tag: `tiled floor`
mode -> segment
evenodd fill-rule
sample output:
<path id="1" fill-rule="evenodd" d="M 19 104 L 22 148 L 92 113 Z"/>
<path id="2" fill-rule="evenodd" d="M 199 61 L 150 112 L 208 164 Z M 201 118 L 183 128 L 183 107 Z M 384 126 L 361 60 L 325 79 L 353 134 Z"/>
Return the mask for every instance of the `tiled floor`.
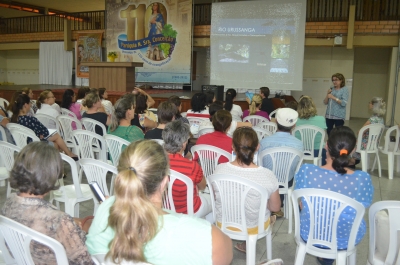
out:
<path id="1" fill-rule="evenodd" d="M 293 233 L 288 235 L 288 220 L 283 218 L 282 219 L 278 219 L 273 228 L 272 249 L 273 258 L 281 258 L 284 262 L 285 265 L 294 263 L 296 248 L 296 244 L 293 237 Z M 400 200 L 400 173 L 394 172 L 394 180 L 389 180 L 387 176 L 387 156 L 380 154 L 382 169 L 382 177 L 379 179 L 377 169 L 370 173 L 375 189 L 374 202 L 384 200 Z M 367 260 L 369 235 L 368 232 L 358 247 L 357 254 L 357 265 L 365 265 Z M 265 239 L 260 239 L 257 243 L 256 261 L 260 261 L 266 259 L 266 247 Z M 80 210 L 80 217 L 94 214 L 93 213 L 93 202 L 87 202 L 81 203 Z M 240 252 L 234 249 L 234 257 L 232 265 L 240 265 L 245 264 L 246 258 L 246 254 Z M 364 119 L 353 119 L 349 125 L 356 133 L 365 121 Z M 6 187 L 0 187 L 0 207 L 2 206 L 6 198 Z M 315 257 L 307 255 L 304 264 L 309 265 L 317 264 Z M 71 177 L 67 177 L 65 180 L 65 184 L 71 184 Z M 365 216 L 365 220 L 367 220 L 368 210 Z M 63 210 L 63 205 L 61 205 L 61 209 Z"/>

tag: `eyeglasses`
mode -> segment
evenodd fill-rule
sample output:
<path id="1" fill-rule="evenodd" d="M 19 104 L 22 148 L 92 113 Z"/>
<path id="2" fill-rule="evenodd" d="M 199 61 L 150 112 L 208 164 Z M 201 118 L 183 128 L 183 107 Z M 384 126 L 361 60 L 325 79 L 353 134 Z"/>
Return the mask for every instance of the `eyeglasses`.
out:
<path id="1" fill-rule="evenodd" d="M 56 98 L 53 96 L 51 97 L 46 97 L 49 98 Z"/>
<path id="2" fill-rule="evenodd" d="M 338 81 L 342 81 L 339 79 L 332 79 L 332 82 Z"/>

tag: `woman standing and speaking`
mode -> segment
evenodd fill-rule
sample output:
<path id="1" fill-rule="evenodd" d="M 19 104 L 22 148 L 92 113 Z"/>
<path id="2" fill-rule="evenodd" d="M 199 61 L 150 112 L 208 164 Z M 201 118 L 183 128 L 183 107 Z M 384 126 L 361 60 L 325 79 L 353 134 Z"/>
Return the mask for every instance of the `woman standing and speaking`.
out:
<path id="1" fill-rule="evenodd" d="M 348 99 L 348 89 L 345 85 L 345 79 L 343 75 L 338 73 L 332 75 L 333 87 L 329 88 L 325 98 L 323 101 L 326 106 L 327 104 L 326 116 L 325 114 L 327 129 L 328 136 L 335 125 L 335 127 L 343 126 L 346 114 L 346 107 Z"/>

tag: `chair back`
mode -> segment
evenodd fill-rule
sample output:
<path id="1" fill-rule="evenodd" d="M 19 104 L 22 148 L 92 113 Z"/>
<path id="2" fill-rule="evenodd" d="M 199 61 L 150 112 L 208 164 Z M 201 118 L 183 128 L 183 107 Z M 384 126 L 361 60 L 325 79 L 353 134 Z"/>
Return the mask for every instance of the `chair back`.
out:
<path id="1" fill-rule="evenodd" d="M 269 148 L 259 153 L 258 158 L 258 165 L 270 169 L 275 175 L 280 185 L 285 187 L 279 189 L 286 192 L 288 188 L 288 180 L 298 171 L 303 159 L 303 153 L 296 149 L 288 147 L 276 147 L 274 148 Z"/>
<path id="2" fill-rule="evenodd" d="M 20 152 L 22 148 L 4 141 L 0 141 L 0 157 L 3 164 L 7 171 L 11 171 L 14 164 L 14 162 L 15 154 Z"/>
<path id="3" fill-rule="evenodd" d="M 212 127 L 201 127 L 203 128 L 199 129 L 198 136 L 199 137 L 202 135 L 209 133 L 211 133 L 215 131 L 214 128 L 215 127 L 210 126 Z"/>
<path id="4" fill-rule="evenodd" d="M 399 252 L 400 248 L 399 236 L 400 232 L 400 201 L 380 201 L 373 204 L 372 205 L 369 210 L 369 236 L 370 234 L 368 260 L 369 264 L 393 264 L 400 265 L 400 256 Z M 388 249 L 387 253 L 382 253 L 379 248 L 383 248 L 383 246 L 377 245 L 377 237 L 380 235 L 376 232 L 379 226 L 383 229 L 387 230 L 386 234 L 380 236 L 382 237 L 387 236 L 387 241 Z M 381 225 L 376 223 L 376 214 L 383 210 L 387 211 L 388 217 L 388 226 Z M 380 242 L 381 244 L 384 242 Z"/>
<path id="5" fill-rule="evenodd" d="M 29 138 L 33 141 L 40 141 L 40 140 L 36 135 L 33 130 L 30 129 L 22 125 L 21 125 L 14 123 L 9 123 L 8 122 L 7 127 L 10 131 L 14 139 L 17 146 L 22 149 L 24 147 L 28 144 L 28 140 Z"/>
<path id="6" fill-rule="evenodd" d="M 260 185 L 254 182 L 239 176 L 223 174 L 214 174 L 208 177 L 214 220 L 217 220 L 216 211 L 220 212 L 222 219 L 217 221 L 221 223 L 220 229 L 231 238 L 236 239 L 247 237 L 248 233 L 246 221 L 246 198 L 255 194 L 249 194 L 250 192 L 255 193 L 257 197 L 259 196 L 261 206 L 258 213 L 258 234 L 260 235 L 265 233 L 264 225 L 265 221 L 266 207 L 269 195 L 266 189 Z M 217 196 L 219 196 L 221 209 L 216 209 Z M 229 228 L 236 228 L 234 230 Z"/>
<path id="7" fill-rule="evenodd" d="M 376 153 L 378 149 L 381 137 L 382 137 L 385 126 L 382 124 L 371 124 L 361 128 L 358 134 L 357 143 L 357 150 L 358 152 L 363 151 L 367 153 Z M 367 143 L 365 149 L 363 147 L 363 137 L 364 133 L 368 134 Z"/>
<path id="8" fill-rule="evenodd" d="M 2 141 L 7 141 L 7 136 L 4 128 L 2 128 L 4 127 L 0 125 L 0 134 Z"/>
<path id="9" fill-rule="evenodd" d="M 106 142 L 107 148 L 114 166 L 117 166 L 118 164 L 121 153 L 124 146 L 127 147 L 131 143 L 124 139 L 114 135 L 108 134 L 104 136 L 104 138 Z"/>
<path id="10" fill-rule="evenodd" d="M 266 121 L 264 121 L 259 123 L 255 126 L 261 128 L 270 132 L 272 133 L 270 134 L 274 134 L 277 130 L 277 124 L 274 122 Z"/>
<path id="11" fill-rule="evenodd" d="M 57 119 L 52 116 L 39 113 L 41 114 L 35 114 L 34 117 L 36 117 L 46 128 L 51 129 L 56 129 L 61 135 L 60 124 Z"/>
<path id="12" fill-rule="evenodd" d="M 107 180 L 106 182 L 107 173 L 110 172 L 115 175 L 119 174 L 116 167 L 105 162 L 100 161 L 95 159 L 88 158 L 84 158 L 79 160 L 79 162 L 82 168 L 85 173 L 88 183 L 95 181 L 97 182 L 100 188 L 106 197 L 111 195 L 109 194 L 113 194 L 110 187 L 110 191 L 107 186 Z M 113 187 L 113 183 L 111 183 L 111 187 Z"/>
<path id="13" fill-rule="evenodd" d="M 256 126 L 252 128 L 254 129 L 253 130 L 257 133 L 258 139 L 260 141 L 266 137 L 269 136 L 271 136 L 273 133 L 260 127 Z"/>
<path id="14" fill-rule="evenodd" d="M 195 156 L 196 153 L 199 157 L 199 159 L 203 172 L 204 176 L 207 177 L 213 174 L 214 171 L 218 164 L 218 161 L 222 155 L 223 156 L 226 157 L 230 162 L 232 159 L 232 154 L 229 153 L 217 147 L 209 145 L 202 144 L 200 145 L 196 145 L 191 148 L 192 155 Z"/>
<path id="15" fill-rule="evenodd" d="M 77 117 L 75 113 L 65 108 L 61 108 L 61 113 L 62 115 L 66 115 L 74 118 L 77 119 Z"/>
<path id="16" fill-rule="evenodd" d="M 326 131 L 316 126 L 310 125 L 300 125 L 302 126 L 297 126 L 292 130 L 291 134 L 297 138 L 302 141 L 303 145 L 304 153 L 304 155 L 303 159 L 310 160 L 314 160 L 314 150 L 319 150 L 318 160 L 322 158 L 322 149 L 324 145 L 324 140 L 326 135 Z M 321 140 L 319 146 L 315 146 L 315 141 L 317 136 L 321 136 Z"/>
<path id="17" fill-rule="evenodd" d="M 103 136 L 107 134 L 107 130 L 103 123 L 100 122 L 96 120 L 89 118 L 82 118 L 81 121 L 85 129 L 91 132 L 97 133 L 96 132 L 96 126 L 99 126 L 101 129 L 103 133 Z"/>
<path id="18" fill-rule="evenodd" d="M 391 127 L 386 131 L 385 138 L 384 137 L 385 141 L 383 148 L 380 150 L 384 153 L 392 152 L 395 154 L 400 155 L 400 149 L 399 142 L 400 134 L 400 130 L 398 125 L 396 125 Z M 393 141 L 392 143 L 390 138 L 393 136 L 395 140 L 394 143 Z"/>
<path id="19" fill-rule="evenodd" d="M 180 113 L 182 117 L 187 117 L 187 112 L 182 112 Z"/>
<path id="20" fill-rule="evenodd" d="M 6 108 L 9 104 L 9 103 L 6 99 L 2 98 L 0 98 L 0 106 L 4 108 L 5 110 Z"/>
<path id="21" fill-rule="evenodd" d="M 163 200 L 163 208 L 176 212 L 175 204 L 173 198 L 173 186 L 178 184 L 178 182 L 182 182 L 178 185 L 182 185 L 182 183 L 186 185 L 187 191 L 186 197 L 187 207 L 187 214 L 190 215 L 194 215 L 193 202 L 193 181 L 188 177 L 174 170 L 170 169 L 170 174 L 169 179 L 168 188 L 167 192 L 165 192 Z"/>
<path id="22" fill-rule="evenodd" d="M 78 150 L 78 155 L 80 159 L 85 158 L 91 158 L 95 159 L 95 152 L 99 152 L 99 160 L 107 162 L 106 143 L 103 137 L 99 135 L 94 132 L 92 132 L 85 130 L 76 130 L 72 132 L 74 140 L 73 142 L 75 145 L 76 150 Z"/>
<path id="23" fill-rule="evenodd" d="M 84 197 L 82 192 L 80 183 L 79 179 L 78 168 L 77 163 L 70 157 L 60 152 L 62 160 L 67 163 L 70 167 L 73 183 L 75 189 L 76 197 L 79 201 L 79 199 Z"/>
<path id="24" fill-rule="evenodd" d="M 243 117 L 243 122 L 249 122 L 253 125 L 251 126 L 256 126 L 258 123 L 263 122 L 268 122 L 270 121 L 266 118 L 258 115 L 250 115 L 248 116 L 244 118 Z"/>
<path id="25" fill-rule="evenodd" d="M 44 245 L 51 249 L 55 256 L 57 264 L 69 264 L 66 252 L 61 243 L 54 239 L 6 217 L 0 215 L 0 249 L 7 264 L 35 264 L 32 258 L 30 246 L 32 241 L 34 241 Z"/>
<path id="26" fill-rule="evenodd" d="M 193 124 L 197 124 L 199 125 L 205 120 L 207 120 L 207 118 L 190 117 L 189 117 L 187 117 L 188 120 L 191 127 Z"/>
<path id="27" fill-rule="evenodd" d="M 295 238 L 296 242 L 303 242 L 306 244 L 306 252 L 312 255 L 325 258 L 336 259 L 337 253 L 337 234 L 339 219 L 341 214 L 347 207 L 351 207 L 356 213 L 356 215 L 351 230 L 346 252 L 351 253 L 356 250 L 355 243 L 358 230 L 365 212 L 365 207 L 360 203 L 349 197 L 339 193 L 322 189 L 301 189 L 293 191 L 292 196 L 292 204 L 296 206 L 301 198 L 303 207 L 302 211 L 307 211 L 309 214 L 310 225 L 308 227 L 309 230 L 307 242 L 302 239 L 300 235 L 301 226 L 300 213 L 299 207 L 294 207 L 295 219 Z M 316 247 L 321 245 L 327 248 L 322 248 Z"/>
<path id="28" fill-rule="evenodd" d="M 65 115 L 58 115 L 57 119 L 60 125 L 61 136 L 62 134 L 63 138 L 67 145 L 72 144 L 73 144 L 73 139 L 72 132 L 74 131 L 73 127 L 73 123 L 76 127 L 76 129 L 82 130 L 82 126 L 81 122 L 77 119 L 71 116 Z"/>
<path id="29" fill-rule="evenodd" d="M 272 120 L 273 116 L 275 119 L 275 116 L 276 112 L 281 108 L 279 108 L 275 110 L 270 113 L 269 112 L 269 116 Z"/>

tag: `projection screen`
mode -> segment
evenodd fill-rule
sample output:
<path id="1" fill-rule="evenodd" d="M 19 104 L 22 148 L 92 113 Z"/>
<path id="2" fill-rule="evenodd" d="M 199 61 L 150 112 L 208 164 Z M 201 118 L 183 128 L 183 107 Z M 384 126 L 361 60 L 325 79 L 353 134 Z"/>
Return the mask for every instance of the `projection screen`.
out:
<path id="1" fill-rule="evenodd" d="M 211 37 L 210 42 L 211 49 L 210 84 L 215 85 L 223 85 L 230 88 L 240 88 L 257 89 L 263 86 L 267 86 L 273 90 L 302 90 L 305 30 L 306 8 L 306 0 L 268 0 L 266 1 L 252 1 L 212 3 L 212 9 Z"/>

